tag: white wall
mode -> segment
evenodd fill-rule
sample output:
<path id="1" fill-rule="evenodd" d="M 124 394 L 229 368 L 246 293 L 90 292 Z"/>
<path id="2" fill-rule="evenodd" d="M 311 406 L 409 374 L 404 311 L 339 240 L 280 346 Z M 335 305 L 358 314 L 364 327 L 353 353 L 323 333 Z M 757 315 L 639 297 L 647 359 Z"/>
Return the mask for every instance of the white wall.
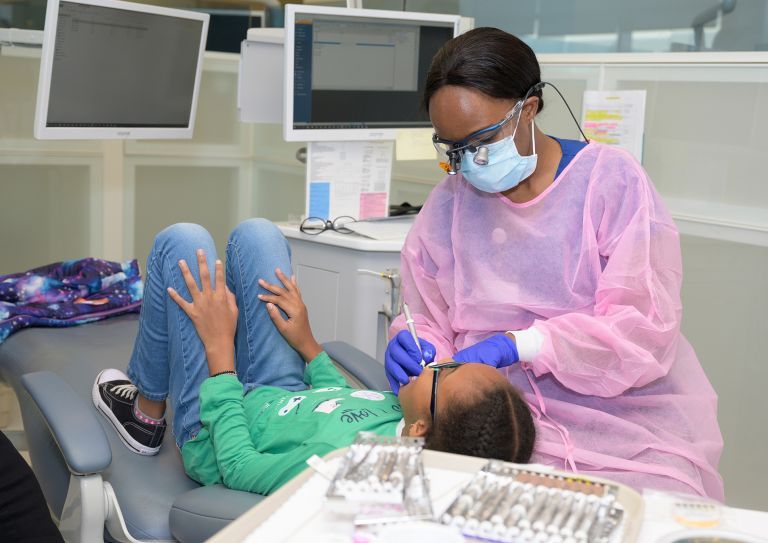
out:
<path id="1" fill-rule="evenodd" d="M 719 396 L 718 417 L 726 444 L 719 469 L 724 477 L 728 504 L 768 510 L 768 473 L 761 464 L 768 455 L 768 426 L 765 422 L 764 388 L 768 382 L 768 319 L 765 315 L 768 294 L 768 186 L 765 182 L 763 124 L 768 118 L 768 54 L 733 56 L 715 54 L 701 57 L 701 64 L 685 64 L 689 56 L 541 55 L 543 80 L 551 80 L 562 90 L 579 119 L 585 89 L 645 89 L 647 96 L 643 164 L 663 197 L 680 230 L 684 270 L 682 297 L 684 312 L 682 330 L 696 350 L 703 367 Z M 540 123 L 545 131 L 576 138 L 579 133 L 558 96 L 547 88 Z M 664 59 L 681 62 L 660 62 Z"/>
<path id="2" fill-rule="evenodd" d="M 682 235 L 684 278 L 682 297 L 684 310 L 682 330 L 693 345 L 708 376 L 719 396 L 718 417 L 725 442 L 720 468 L 725 481 L 726 499 L 729 504 L 766 510 L 768 506 L 767 478 L 764 461 L 768 456 L 768 433 L 766 397 L 765 390 L 768 380 L 768 322 L 765 315 L 768 298 L 768 250 L 764 247 Z"/>

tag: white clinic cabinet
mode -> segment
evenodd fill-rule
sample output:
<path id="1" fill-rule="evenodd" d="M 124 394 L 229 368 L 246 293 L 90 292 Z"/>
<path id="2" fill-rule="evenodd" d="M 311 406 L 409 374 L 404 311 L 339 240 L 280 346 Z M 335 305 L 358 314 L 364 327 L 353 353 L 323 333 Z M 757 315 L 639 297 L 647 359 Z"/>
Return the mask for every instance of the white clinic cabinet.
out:
<path id="1" fill-rule="evenodd" d="M 388 279 L 360 270 L 367 270 L 380 273 L 399 273 L 401 252 L 404 240 L 375 240 L 352 234 L 342 234 L 329 230 L 316 235 L 307 235 L 300 232 L 298 225 L 282 223 L 277 225 L 286 237 L 291 248 L 293 269 L 304 301 L 307 307 L 311 326 L 316 339 L 321 343 L 334 340 L 344 341 L 376 358 L 383 364 L 383 356 L 387 341 L 387 312 L 392 310 L 392 304 L 397 314 L 399 287 L 392 293 L 392 284 Z"/>

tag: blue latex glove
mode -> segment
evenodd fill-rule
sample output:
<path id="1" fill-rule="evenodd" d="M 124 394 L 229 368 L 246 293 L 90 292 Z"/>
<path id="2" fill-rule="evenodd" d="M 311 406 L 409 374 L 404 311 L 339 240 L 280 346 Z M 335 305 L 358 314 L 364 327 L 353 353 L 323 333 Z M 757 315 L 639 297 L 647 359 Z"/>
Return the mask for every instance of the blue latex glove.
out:
<path id="1" fill-rule="evenodd" d="M 458 352 L 453 356 L 453 360 L 460 362 L 479 362 L 497 368 L 502 368 L 513 364 L 519 361 L 519 357 L 515 341 L 504 334 L 497 334 L 462 350 Z"/>
<path id="2" fill-rule="evenodd" d="M 385 372 L 392 391 L 398 395 L 400 386 L 409 383 L 409 377 L 420 375 L 423 369 L 421 365 L 422 355 L 425 363 L 433 362 L 436 352 L 434 345 L 424 339 L 418 339 L 422 350 L 421 354 L 408 330 L 401 330 L 388 344 L 385 354 Z"/>

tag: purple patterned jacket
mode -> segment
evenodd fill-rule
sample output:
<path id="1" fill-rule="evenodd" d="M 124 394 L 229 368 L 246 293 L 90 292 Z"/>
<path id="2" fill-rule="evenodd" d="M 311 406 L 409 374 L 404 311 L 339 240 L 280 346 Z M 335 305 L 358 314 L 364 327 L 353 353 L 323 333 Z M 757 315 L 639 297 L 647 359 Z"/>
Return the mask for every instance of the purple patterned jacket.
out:
<path id="1" fill-rule="evenodd" d="M 122 314 L 139 311 L 143 294 L 143 285 L 137 260 L 119 263 L 93 258 L 85 258 L 46 265 L 24 272 L 0 276 L 0 344 L 12 333 L 24 328 L 34 326 L 66 327 L 95 321 Z"/>

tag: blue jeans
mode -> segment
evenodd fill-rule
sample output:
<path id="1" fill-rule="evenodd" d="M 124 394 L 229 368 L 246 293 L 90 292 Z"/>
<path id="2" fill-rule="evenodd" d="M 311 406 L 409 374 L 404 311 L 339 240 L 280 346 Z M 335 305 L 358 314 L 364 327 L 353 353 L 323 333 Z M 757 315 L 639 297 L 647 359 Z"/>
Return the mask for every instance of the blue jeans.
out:
<path id="1" fill-rule="evenodd" d="M 170 398 L 173 434 L 180 448 L 200 431 L 199 392 L 201 384 L 209 375 L 204 348 L 191 321 L 166 292 L 167 287 L 172 287 L 187 300 L 191 298 L 178 265 L 178 260 L 185 259 L 200 286 L 196 249 L 203 248 L 212 279 L 217 253 L 211 236 L 203 227 L 193 224 L 176 224 L 165 229 L 157 235 L 147 261 L 145 287 L 137 337 L 127 371 L 128 376 L 145 398 L 158 401 Z M 291 276 L 290 250 L 285 238 L 275 225 L 265 219 L 250 219 L 238 225 L 230 235 L 226 250 L 226 283 L 235 295 L 239 312 L 235 342 L 236 371 L 246 393 L 253 388 L 269 385 L 293 391 L 306 389 L 303 379 L 305 363 L 278 332 L 257 294 L 267 292 L 256 282 L 261 278 L 272 284 L 280 284 L 274 273 L 276 267 Z"/>

